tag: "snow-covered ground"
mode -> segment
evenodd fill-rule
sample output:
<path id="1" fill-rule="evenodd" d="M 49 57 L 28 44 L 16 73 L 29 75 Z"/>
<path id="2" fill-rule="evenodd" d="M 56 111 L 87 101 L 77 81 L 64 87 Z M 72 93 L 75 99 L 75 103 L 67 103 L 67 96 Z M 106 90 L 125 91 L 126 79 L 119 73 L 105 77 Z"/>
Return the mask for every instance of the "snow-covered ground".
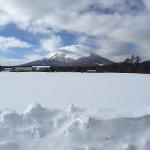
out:
<path id="1" fill-rule="evenodd" d="M 2 72 L 4 73 L 0 73 L 0 109 L 8 108 L 13 109 L 20 111 L 23 111 L 27 104 L 39 102 L 42 106 L 52 108 L 59 108 L 63 109 L 67 108 L 69 103 L 72 102 L 78 107 L 97 108 L 107 108 L 128 109 L 135 110 L 143 109 L 150 106 L 150 75 L 134 74 L 113 74 L 109 73 L 97 74 L 89 73 L 91 74 L 83 73 L 6 73 Z"/>
<path id="2" fill-rule="evenodd" d="M 0 150 L 150 150 L 150 116 L 148 112 L 144 112 L 141 114 L 135 114 L 128 111 L 117 111 L 110 109 L 90 109 L 78 108 L 71 104 L 67 110 L 53 109 L 44 108 L 39 104 L 32 104 L 22 113 L 18 113 L 12 110 L 4 110 L 0 112 Z"/>
<path id="3" fill-rule="evenodd" d="M 150 106 L 150 80 L 150 75 L 132 74 L 106 74 L 68 73 L 0 73 L 0 150 L 150 150 Z M 71 101 L 76 104 L 75 106 L 71 103 L 68 108 L 67 106 Z M 30 103 L 35 103 L 29 105 L 24 111 L 24 107 Z M 127 108 L 133 109 L 131 111 Z M 16 109 L 16 111 L 11 109 Z"/>

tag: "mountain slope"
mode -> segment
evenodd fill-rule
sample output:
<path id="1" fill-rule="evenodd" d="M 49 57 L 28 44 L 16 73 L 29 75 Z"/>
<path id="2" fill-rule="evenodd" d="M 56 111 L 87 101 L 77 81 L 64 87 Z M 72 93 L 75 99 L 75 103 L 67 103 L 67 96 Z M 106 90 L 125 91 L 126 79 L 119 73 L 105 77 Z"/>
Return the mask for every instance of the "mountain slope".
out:
<path id="1" fill-rule="evenodd" d="M 110 64 L 113 62 L 96 54 L 92 52 L 92 51 L 89 47 L 85 46 L 77 45 L 71 45 L 73 46 L 69 46 L 61 48 L 58 49 L 53 52 L 51 52 L 47 55 L 41 59 L 25 64 L 26 65 L 31 66 L 29 65 L 35 66 L 42 65 L 59 66 L 94 66 Z"/>

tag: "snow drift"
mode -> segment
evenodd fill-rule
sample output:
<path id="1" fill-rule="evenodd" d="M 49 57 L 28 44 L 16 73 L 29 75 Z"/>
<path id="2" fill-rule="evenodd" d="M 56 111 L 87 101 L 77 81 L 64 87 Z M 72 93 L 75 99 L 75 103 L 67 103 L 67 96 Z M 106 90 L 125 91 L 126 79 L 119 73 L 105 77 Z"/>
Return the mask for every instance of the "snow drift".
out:
<path id="1" fill-rule="evenodd" d="M 118 111 L 110 109 L 92 109 L 78 108 L 71 104 L 68 109 L 69 110 L 50 109 L 42 107 L 40 104 L 32 104 L 22 113 L 17 113 L 16 111 L 12 110 L 5 109 L 0 111 L 0 150 L 44 150 L 48 149 L 52 150 L 56 149 L 57 150 L 150 150 L 150 117 L 149 113 L 145 112 L 138 114 L 131 113 L 130 111 Z"/>

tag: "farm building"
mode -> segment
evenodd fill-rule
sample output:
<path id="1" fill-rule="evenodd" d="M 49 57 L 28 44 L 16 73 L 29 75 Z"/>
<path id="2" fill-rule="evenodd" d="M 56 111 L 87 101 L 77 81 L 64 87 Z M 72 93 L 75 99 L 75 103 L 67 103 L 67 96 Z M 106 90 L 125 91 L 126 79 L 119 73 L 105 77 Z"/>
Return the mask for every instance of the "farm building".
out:
<path id="1" fill-rule="evenodd" d="M 87 73 L 96 73 L 96 70 L 87 70 Z"/>
<path id="2" fill-rule="evenodd" d="M 35 72 L 50 72 L 50 66 L 32 66 L 32 71 Z"/>
<path id="3" fill-rule="evenodd" d="M 32 72 L 32 67 L 13 67 L 12 70 L 12 72 Z"/>
<path id="4" fill-rule="evenodd" d="M 4 67 L 3 72 L 11 72 L 12 70 L 12 68 L 8 67 L 9 68 L 5 68 Z"/>

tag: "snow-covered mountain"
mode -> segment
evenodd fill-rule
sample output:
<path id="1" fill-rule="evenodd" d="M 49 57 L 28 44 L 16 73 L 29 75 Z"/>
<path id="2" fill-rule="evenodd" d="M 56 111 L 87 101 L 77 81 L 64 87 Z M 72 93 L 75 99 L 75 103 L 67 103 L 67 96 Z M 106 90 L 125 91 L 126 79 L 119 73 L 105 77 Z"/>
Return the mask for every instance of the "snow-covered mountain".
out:
<path id="1" fill-rule="evenodd" d="M 80 45 L 70 45 L 72 46 L 68 46 L 60 48 L 55 51 L 51 52 L 43 58 L 50 59 L 57 59 L 55 58 L 59 59 L 66 58 L 70 58 L 75 60 L 80 58 L 83 57 L 87 57 L 91 54 L 90 50 L 91 50 L 89 47 Z"/>
<path id="2" fill-rule="evenodd" d="M 57 49 L 55 51 L 51 52 L 47 55 L 41 59 L 39 60 L 34 61 L 26 64 L 25 65 L 42 65 L 59 66 L 91 66 L 104 65 L 112 63 L 113 62 L 96 54 L 92 51 L 92 49 L 86 46 L 78 45 L 70 45 L 72 46 L 68 46 Z"/>

